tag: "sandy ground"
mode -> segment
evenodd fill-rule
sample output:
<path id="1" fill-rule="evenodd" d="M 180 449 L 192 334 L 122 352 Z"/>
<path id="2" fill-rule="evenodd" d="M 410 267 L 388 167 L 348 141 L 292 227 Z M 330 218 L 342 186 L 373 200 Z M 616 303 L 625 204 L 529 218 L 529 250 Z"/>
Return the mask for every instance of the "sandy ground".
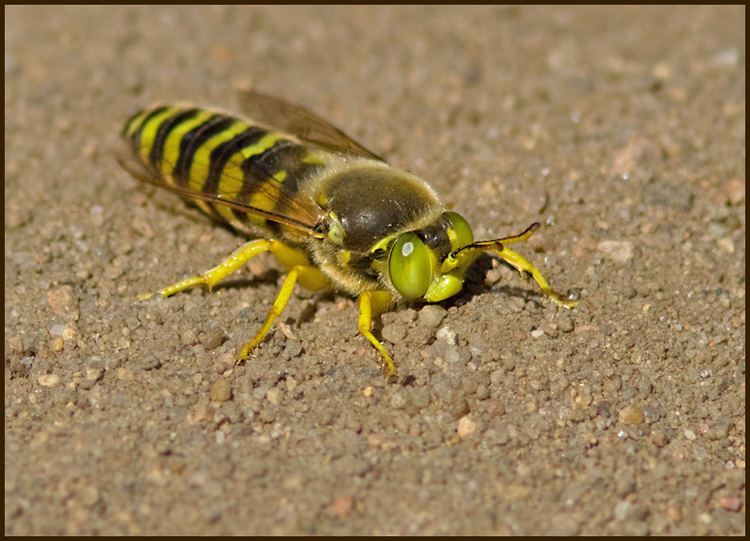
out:
<path id="1" fill-rule="evenodd" d="M 745 530 L 745 14 L 744 7 L 636 8 L 261 8 L 11 7 L 5 10 L 5 534 L 261 534 L 742 534 Z M 263 256 L 212 295 L 198 290 L 159 302 L 137 303 L 135 295 L 209 268 L 243 241 L 169 195 L 145 189 L 119 169 L 108 149 L 123 119 L 139 107 L 159 101 L 188 101 L 234 109 L 233 83 L 240 79 L 306 104 L 403 168 L 429 179 L 450 206 L 470 218 L 478 238 L 512 234 L 538 219 L 547 225 L 522 249 L 559 289 L 582 288 L 577 310 L 558 314 L 528 281 L 489 260 L 478 266 L 464 294 L 438 307 L 401 309 L 384 316 L 379 332 L 400 366 L 402 381 L 386 386 L 374 351 L 356 332 L 356 305 L 346 296 L 298 294 L 291 301 L 282 323 L 246 367 L 233 367 L 233 352 L 257 330 L 282 277 Z"/>

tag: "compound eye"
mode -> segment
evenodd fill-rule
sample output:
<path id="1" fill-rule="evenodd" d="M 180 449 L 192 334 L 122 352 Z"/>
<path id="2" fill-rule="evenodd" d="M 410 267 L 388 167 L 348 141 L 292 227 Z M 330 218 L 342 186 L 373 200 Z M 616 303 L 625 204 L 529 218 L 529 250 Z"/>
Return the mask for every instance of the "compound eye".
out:
<path id="1" fill-rule="evenodd" d="M 442 215 L 450 224 L 449 237 L 451 241 L 452 249 L 456 250 L 473 242 L 473 233 L 471 228 L 467 221 L 461 216 L 454 212 L 446 212 Z"/>
<path id="2" fill-rule="evenodd" d="M 388 266 L 390 280 L 396 289 L 405 297 L 411 299 L 417 299 L 424 296 L 432 280 L 432 263 L 429 249 L 416 233 L 411 232 L 403 234 L 394 242 L 389 255 Z"/>

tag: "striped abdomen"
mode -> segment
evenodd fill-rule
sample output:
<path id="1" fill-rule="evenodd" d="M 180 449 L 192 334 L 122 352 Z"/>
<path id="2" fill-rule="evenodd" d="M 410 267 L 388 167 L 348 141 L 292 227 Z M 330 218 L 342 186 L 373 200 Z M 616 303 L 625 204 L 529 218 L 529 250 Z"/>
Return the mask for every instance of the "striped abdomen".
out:
<path id="1" fill-rule="evenodd" d="M 141 111 L 130 118 L 123 127 L 122 135 L 131 146 L 135 158 L 148 172 L 149 178 L 168 187 L 175 187 L 192 193 L 219 196 L 223 200 L 235 201 L 261 210 L 286 215 L 293 215 L 298 206 L 293 203 L 302 185 L 321 164 L 309 156 L 309 150 L 284 133 L 276 132 L 224 114 L 195 108 L 163 106 Z M 196 204 L 205 212 L 243 230 L 249 225 L 260 225 L 276 229 L 276 224 L 259 216 L 218 203 L 197 199 Z M 314 222 L 315 217 L 296 215 L 297 220 Z"/>

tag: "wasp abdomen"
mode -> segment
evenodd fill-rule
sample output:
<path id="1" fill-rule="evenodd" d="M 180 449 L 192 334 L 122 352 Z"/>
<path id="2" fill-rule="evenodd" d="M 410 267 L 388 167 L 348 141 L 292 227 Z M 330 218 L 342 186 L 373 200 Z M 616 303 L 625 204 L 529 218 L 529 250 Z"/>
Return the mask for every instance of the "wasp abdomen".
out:
<path id="1" fill-rule="evenodd" d="M 153 179 L 168 186 L 180 188 L 196 194 L 206 194 L 241 203 L 263 211 L 283 213 L 305 180 L 309 171 L 319 166 L 305 160 L 308 150 L 287 135 L 220 113 L 195 108 L 162 106 L 138 112 L 125 123 L 122 133 L 143 165 L 150 169 Z M 197 201 L 198 206 L 211 215 L 237 226 L 244 224 L 270 226 L 267 221 L 237 208 Z M 279 196 L 283 184 L 284 201 Z"/>

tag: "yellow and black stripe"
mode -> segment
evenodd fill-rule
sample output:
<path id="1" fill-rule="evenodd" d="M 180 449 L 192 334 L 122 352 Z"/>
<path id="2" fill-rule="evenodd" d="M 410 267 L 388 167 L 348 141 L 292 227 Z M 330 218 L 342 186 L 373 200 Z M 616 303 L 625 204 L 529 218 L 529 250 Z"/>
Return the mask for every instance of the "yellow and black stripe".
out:
<path id="1" fill-rule="evenodd" d="M 161 106 L 138 112 L 128 120 L 122 130 L 123 137 L 129 142 L 136 157 L 149 171 L 156 182 L 187 190 L 192 193 L 218 196 L 225 200 L 235 201 L 261 210 L 294 217 L 294 198 L 306 181 L 323 164 L 309 157 L 309 150 L 284 133 L 273 131 L 227 115 L 196 108 Z M 240 228 L 244 225 L 261 225 L 278 231 L 278 224 L 225 205 L 198 200 L 194 202 L 207 214 Z"/>

